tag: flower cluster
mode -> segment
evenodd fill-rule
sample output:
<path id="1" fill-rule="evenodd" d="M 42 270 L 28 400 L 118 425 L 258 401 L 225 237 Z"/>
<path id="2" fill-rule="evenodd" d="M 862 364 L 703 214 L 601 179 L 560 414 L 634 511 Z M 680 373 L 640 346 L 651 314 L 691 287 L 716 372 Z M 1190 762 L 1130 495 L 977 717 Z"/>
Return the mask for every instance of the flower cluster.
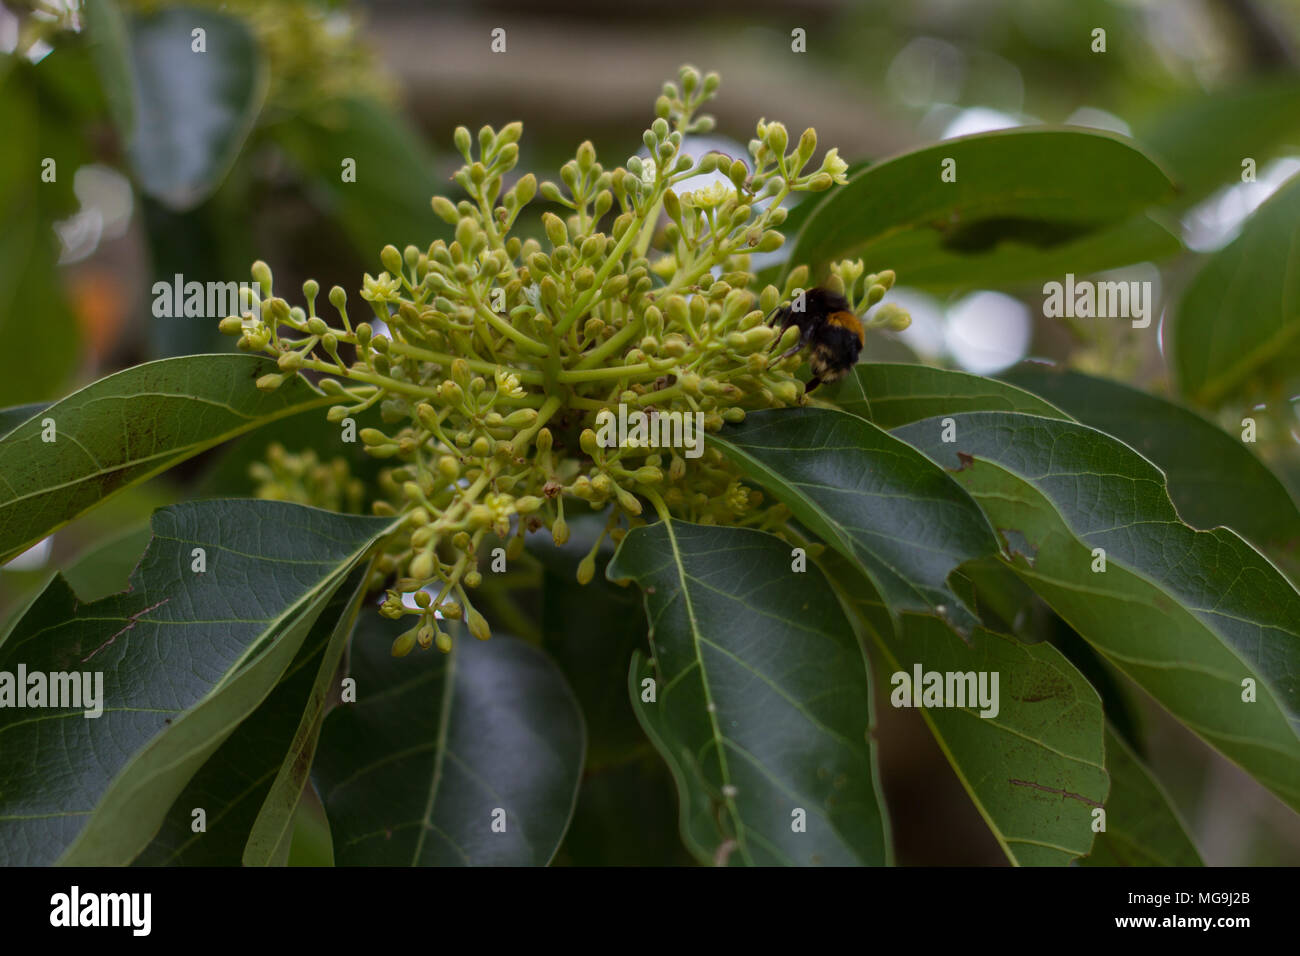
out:
<path id="1" fill-rule="evenodd" d="M 697 110 L 717 90 L 718 78 L 687 67 L 655 102 L 656 120 L 644 134 L 645 153 L 609 170 L 587 141 L 560 170 L 560 182 L 539 182 L 530 173 L 505 182 L 517 162 L 521 124 L 454 133 L 465 164 L 454 176 L 465 198 L 433 197 L 433 210 L 455 230 L 453 240 L 381 251 L 382 272 L 364 277 L 365 321 L 352 314 L 343 288 L 328 292 L 336 323 L 317 314 L 318 284 L 305 283 L 306 309 L 273 295 L 271 270 L 259 261 L 252 270 L 261 293 L 244 314 L 221 322 L 243 349 L 274 355 L 280 369 L 257 382 L 268 391 L 299 372 L 320 373 L 318 388 L 337 399 L 328 416 L 339 423 L 377 405 L 385 427 L 359 431 L 368 454 L 392 463 L 382 474 L 375 512 L 404 519 L 375 573 L 391 586 L 381 613 L 419 619 L 394 645 L 394 652 L 451 643 L 439 620 L 463 618 L 474 635 L 488 637 L 487 624 L 469 601 L 490 536 L 507 541 L 506 557 L 519 554 L 527 532 L 547 528 L 558 545 L 568 540 L 567 508 L 610 509 L 606 532 L 616 540 L 642 519 L 643 502 L 691 521 L 784 529 L 789 513 L 740 481 L 736 470 L 712 447 L 693 457 L 661 443 L 602 443 L 597 436 L 598 412 L 622 406 L 650 417 L 686 413 L 712 432 L 754 410 L 804 403 L 798 354 L 776 359 L 798 339 L 796 327 L 780 335 L 764 319 L 808 282 L 807 268 L 793 268 L 783 285 L 752 291 L 751 256 L 780 248 L 787 196 L 844 183 L 846 166 L 833 148 L 810 170 L 818 138 L 810 128 L 793 145 L 781 123 L 759 122 L 747 160 L 713 152 L 694 159 L 682 148 L 687 135 L 713 128 Z M 836 263 L 827 282 L 862 310 L 880 301 L 894 274 L 865 275 L 861 261 Z M 515 235 L 520 213 L 538 196 L 552 206 L 536 224 L 546 240 Z M 900 326 L 900 311 L 879 311 L 870 325 Z M 578 570 L 579 581 L 591 579 L 598 540 Z M 710 185 L 678 192 L 681 182 L 714 173 Z"/>

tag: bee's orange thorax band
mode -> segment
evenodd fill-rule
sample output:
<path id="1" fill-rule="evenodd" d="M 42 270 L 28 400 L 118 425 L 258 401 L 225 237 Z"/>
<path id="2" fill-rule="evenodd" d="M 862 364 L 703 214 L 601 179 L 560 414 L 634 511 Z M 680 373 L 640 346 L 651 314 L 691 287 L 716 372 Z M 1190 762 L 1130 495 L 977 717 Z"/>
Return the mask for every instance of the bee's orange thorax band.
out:
<path id="1" fill-rule="evenodd" d="M 850 311 L 836 311 L 827 317 L 828 324 L 847 329 L 856 335 L 861 343 L 865 346 L 865 336 L 863 327 L 858 317 Z"/>

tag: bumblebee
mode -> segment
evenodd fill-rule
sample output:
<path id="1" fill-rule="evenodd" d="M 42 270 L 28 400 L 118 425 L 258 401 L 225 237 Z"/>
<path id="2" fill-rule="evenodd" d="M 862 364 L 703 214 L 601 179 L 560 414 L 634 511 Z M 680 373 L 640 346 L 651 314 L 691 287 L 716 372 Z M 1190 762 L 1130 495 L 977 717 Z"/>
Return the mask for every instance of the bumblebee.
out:
<path id="1" fill-rule="evenodd" d="M 791 348 L 776 358 L 778 362 L 807 346 L 811 348 L 809 361 L 813 376 L 806 385 L 805 393 L 809 393 L 821 384 L 835 381 L 845 376 L 855 364 L 865 343 L 865 334 L 862 322 L 842 295 L 819 286 L 803 293 L 802 310 L 797 309 L 798 301 L 774 311 L 769 324 L 779 323 L 777 342 L 792 324 L 800 330 L 799 339 Z"/>

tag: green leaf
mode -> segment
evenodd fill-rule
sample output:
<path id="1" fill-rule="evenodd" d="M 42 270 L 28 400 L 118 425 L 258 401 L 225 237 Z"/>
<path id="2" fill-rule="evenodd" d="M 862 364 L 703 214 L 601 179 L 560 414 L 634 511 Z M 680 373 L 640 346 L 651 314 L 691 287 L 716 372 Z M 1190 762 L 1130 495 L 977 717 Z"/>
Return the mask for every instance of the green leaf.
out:
<path id="1" fill-rule="evenodd" d="M 81 335 L 76 318 L 68 305 L 58 267 L 59 243 L 52 223 L 75 212 L 78 204 L 72 189 L 75 170 L 86 160 L 85 143 L 72 133 L 80 119 L 62 109 L 42 83 L 43 74 L 29 64 L 21 64 L 0 84 L 0 129 L 5 130 L 5 148 L 0 151 L 0 248 L 0 341 L 7 343 L 0 351 L 0 405 L 56 396 L 78 365 Z M 49 183 L 34 179 L 43 173 L 48 159 L 57 178 Z M 64 68 L 55 60 L 54 70 Z"/>
<path id="2" fill-rule="evenodd" d="M 1092 811 L 1105 801 L 1109 782 L 1103 766 L 1103 709 L 1098 694 L 1062 654 L 1047 642 L 1026 644 L 979 627 L 964 639 L 934 616 L 906 614 L 897 634 L 880 599 L 844 561 L 833 557 L 826 566 L 841 595 L 875 641 L 891 687 L 891 706 L 914 706 L 915 672 L 985 676 L 996 707 L 983 708 L 977 700 L 947 701 L 948 707 L 921 707 L 921 713 L 962 784 L 1010 861 L 1018 865 L 1064 865 L 1088 852 L 1093 844 Z"/>
<path id="3" fill-rule="evenodd" d="M 604 578 L 604 570 L 614 549 L 606 538 L 596 556 L 595 578 L 584 586 L 576 581 L 576 566 L 588 554 L 606 525 L 607 515 L 579 515 L 568 520 L 570 539 L 559 549 L 548 538 L 532 550 L 544 566 L 541 591 L 541 623 L 543 646 L 564 672 L 581 706 L 589 735 L 586 758 L 586 773 L 620 761 L 636 750 L 649 751 L 649 744 L 636 719 L 625 691 L 625 680 L 634 649 L 646 647 L 646 625 L 638 593 L 633 588 L 617 586 Z"/>
<path id="4" fill-rule="evenodd" d="M 572 814 L 583 764 L 586 735 L 580 710 L 561 672 L 543 652 L 515 638 L 498 635 L 483 643 L 460 631 L 449 655 L 429 651 L 394 660 L 389 653 L 392 640 L 410 624 L 363 613 L 353 642 L 351 675 L 356 681 L 357 702 L 340 706 L 327 716 L 312 777 L 328 814 L 337 865 L 547 865 L 559 845 Z M 505 832 L 494 831 L 494 821 L 504 821 Z"/>
<path id="5" fill-rule="evenodd" d="M 451 238 L 450 227 L 432 212 L 430 198 L 445 188 L 434 172 L 434 162 L 418 133 L 386 105 L 354 97 L 334 104 L 326 115 L 296 116 L 268 131 L 298 165 L 323 210 L 341 223 L 357 252 L 369 260 L 390 242 L 400 249 L 411 242 L 425 249 L 433 238 Z M 341 164 L 344 158 L 355 160 L 356 181 L 343 181 Z"/>
<path id="6" fill-rule="evenodd" d="M 268 71 L 256 39 L 240 19 L 193 7 L 174 7 L 132 18 L 130 34 L 134 92 L 135 127 L 126 152 L 143 191 L 178 211 L 199 205 L 220 184 L 238 156 L 259 115 L 268 85 Z M 206 51 L 194 51 L 192 30 L 205 30 Z"/>
<path id="7" fill-rule="evenodd" d="M 940 423 L 932 419 L 899 428 L 895 434 L 955 470 L 954 475 L 974 496 L 1017 554 L 1009 564 L 1071 627 L 1182 722 L 1294 807 L 1300 800 L 1300 595 L 1273 565 L 1228 528 L 1197 531 L 1179 522 L 1160 471 L 1130 448 L 1094 429 L 1075 423 L 1007 413 L 956 414 L 956 443 L 943 443 Z M 1105 571 L 1093 571 L 1099 556 L 1094 549 L 1104 549 Z"/>
<path id="8" fill-rule="evenodd" d="M 287 856 L 294 819 L 316 749 L 321 722 L 339 664 L 358 613 L 367 571 L 360 568 L 334 593 L 274 690 L 207 760 L 173 804 L 157 835 L 135 862 L 139 865 L 188 865 L 225 866 L 283 864 Z M 206 815 L 206 831 L 193 833 L 193 809 L 202 808 Z"/>
<path id="9" fill-rule="evenodd" d="M 993 287 L 1071 272 L 1082 274 L 1176 254 L 1182 243 L 1164 227 L 1145 216 L 1144 209 L 1169 197 L 1173 185 L 1153 161 L 1120 137 L 1074 129 L 1011 129 L 953 139 L 872 165 L 836 190 L 814 210 L 798 234 L 789 262 L 821 266 L 834 259 L 863 257 L 870 269 L 895 268 L 902 284 L 919 287 Z M 955 160 L 956 182 L 942 182 L 943 161 Z"/>
<path id="10" fill-rule="evenodd" d="M 819 391 L 818 396 L 885 429 L 890 429 L 922 419 L 966 411 L 1011 411 L 1060 418 L 1069 417 L 1057 408 L 1023 388 L 973 374 L 916 364 L 871 363 L 857 365 L 851 374 Z"/>
<path id="11" fill-rule="evenodd" d="M 750 413 L 744 422 L 709 437 L 739 467 L 746 478 L 763 486 L 785 504 L 802 524 L 864 570 L 895 616 L 904 610 L 928 611 L 942 606 L 947 613 L 956 613 L 955 599 L 945 584 L 949 573 L 961 562 L 998 550 L 992 530 L 972 499 L 946 474 L 913 448 L 859 417 L 828 409 L 810 407 Z"/>
<path id="12" fill-rule="evenodd" d="M 52 405 L 5 436 L 0 449 L 0 561 L 6 561 L 76 517 L 115 494 L 228 439 L 295 412 L 327 404 L 329 399 L 296 375 L 272 394 L 254 388 L 257 377 L 278 370 L 269 359 L 243 355 L 206 355 L 163 360 L 130 368 L 105 378 Z M 45 441 L 44 419 L 54 419 L 54 441 Z"/>
<path id="13" fill-rule="evenodd" d="M 1191 282 L 1179 302 L 1172 325 L 1171 361 L 1181 391 L 1199 403 L 1216 406 L 1248 383 L 1264 388 L 1281 373 L 1293 372 L 1300 360 L 1300 175 L 1293 176 L 1256 210 L 1235 240 L 1214 254 Z"/>
<path id="14" fill-rule="evenodd" d="M 83 551 L 61 573 L 83 604 L 96 601 L 129 588 L 130 575 L 139 563 L 152 537 L 152 530 L 147 520 L 100 541 Z"/>
<path id="15" fill-rule="evenodd" d="M 16 427 L 29 419 L 34 417 L 53 403 L 39 402 L 7 408 L 0 410 L 0 439 L 7 437 Z"/>
<path id="16" fill-rule="evenodd" d="M 0 672 L 102 673 L 102 715 L 84 718 L 83 707 L 33 711 L 0 707 L 0 864 L 123 865 L 147 844 L 186 783 L 231 732 L 271 692 L 324 605 L 354 565 L 391 524 L 388 520 L 343 516 L 279 502 L 223 500 L 182 504 L 154 514 L 154 539 L 131 580 L 130 591 L 81 605 L 63 578 L 56 578 L 0 645 Z M 206 571 L 194 572 L 195 548 L 205 549 Z"/>
<path id="17" fill-rule="evenodd" d="M 1098 834 L 1091 854 L 1080 862 L 1084 866 L 1202 866 L 1203 862 L 1166 793 L 1124 741 L 1108 727 L 1106 735 L 1106 767 L 1111 780 L 1111 791 L 1106 803 L 1106 830 Z"/>
<path id="18" fill-rule="evenodd" d="M 672 770 L 678 789 L 683 840 L 701 863 L 885 865 L 891 858 L 875 767 L 869 677 L 862 651 L 828 583 L 816 566 L 795 574 L 789 544 L 761 531 L 665 521 L 629 531 L 606 572 L 611 579 L 630 578 L 641 586 L 651 627 L 652 660 L 637 652 L 628 676 L 630 696 L 643 727 Z M 655 701 L 644 700 L 647 686 L 655 687 Z"/>
<path id="19" fill-rule="evenodd" d="M 122 137 L 129 140 L 135 127 L 134 79 L 127 22 L 115 0 L 86 0 L 84 7 L 88 47 L 113 121 Z"/>
<path id="20" fill-rule="evenodd" d="M 1079 421 L 1120 439 L 1159 467 L 1167 478 L 1170 496 L 1182 521 L 1201 529 L 1222 525 L 1231 527 L 1258 547 L 1300 548 L 1300 510 L 1281 481 L 1238 440 L 1192 411 L 1124 384 L 1072 371 L 1025 363 L 1003 374 L 1010 382 L 1046 398 Z"/>
<path id="21" fill-rule="evenodd" d="M 1290 75 L 1196 95 L 1176 103 L 1162 103 L 1150 118 L 1137 124 L 1135 136 L 1167 165 L 1180 188 L 1179 201 L 1184 204 L 1204 196 L 1219 187 L 1241 182 L 1243 158 L 1253 157 L 1260 166 L 1279 152 L 1279 147 L 1300 130 L 1300 84 Z"/>

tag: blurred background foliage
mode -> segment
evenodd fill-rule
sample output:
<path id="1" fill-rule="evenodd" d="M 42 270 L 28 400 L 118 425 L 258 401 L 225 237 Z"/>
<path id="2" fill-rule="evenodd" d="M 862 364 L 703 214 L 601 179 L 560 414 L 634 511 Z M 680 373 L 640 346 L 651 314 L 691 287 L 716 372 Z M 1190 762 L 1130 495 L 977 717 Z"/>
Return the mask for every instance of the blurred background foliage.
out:
<path id="1" fill-rule="evenodd" d="M 1257 420 L 1259 453 L 1294 494 L 1300 485 L 1300 321 L 1294 273 L 1282 285 L 1283 327 L 1258 330 L 1249 272 L 1213 256 L 1236 239 L 1252 213 L 1300 169 L 1300 6 L 1254 0 L 922 0 L 906 3 L 811 0 L 556 2 L 378 0 L 369 4 L 303 0 L 5 0 L 0 3 L 0 124 L 0 408 L 47 401 L 112 371 L 155 358 L 228 349 L 212 318 L 155 316 L 155 282 L 247 280 L 250 261 L 264 258 L 291 289 L 310 276 L 355 291 L 385 243 L 426 245 L 449 230 L 429 209 L 430 195 L 451 192 L 453 126 L 525 121 L 519 169 L 552 176 L 580 139 L 591 139 L 609 167 L 636 151 L 655 91 L 685 61 L 723 74 L 717 130 L 697 144 L 740 156 L 759 116 L 812 127 L 856 167 L 961 134 L 1040 124 L 1091 127 L 1130 137 L 1169 172 L 1179 192 L 1154 216 L 1183 246 L 1159 261 L 1131 264 L 1105 277 L 1151 281 L 1156 294 L 1153 327 L 1133 330 L 1127 321 L 1044 319 L 1041 281 L 1003 284 L 968 277 L 940 289 L 909 286 L 907 261 L 866 264 L 894 268 L 913 328 L 869 340 L 866 360 L 915 361 L 997 375 L 1027 357 L 1045 358 L 1181 402 L 1236 435 L 1246 415 Z M 136 489 L 71 525 L 0 572 L 0 616 L 12 613 L 53 568 L 75 563 L 78 590 L 103 594 L 124 583 L 151 509 L 191 494 L 250 494 L 247 465 L 276 440 L 301 449 L 324 419 L 309 412 Z M 1236 768 L 1211 753 L 1131 687 L 1115 686 L 1151 744 L 1145 756 L 1170 789 L 1208 863 L 1230 864 L 1293 861 L 1300 848 L 1294 817 Z M 879 707 L 882 763 L 900 863 L 1006 862 L 917 715 Z M 678 844 L 665 769 L 643 745 L 618 758 L 593 760 L 560 862 L 677 862 L 687 859 Z M 615 707 L 603 726 L 637 737 L 618 674 L 611 704 L 598 635 L 638 619 L 621 593 L 591 595 L 591 621 L 573 622 L 554 612 L 571 577 L 548 565 L 535 569 L 551 602 L 520 598 L 593 712 Z M 1205 423 L 1163 418 L 1116 390 L 1107 425 L 1122 437 L 1124 420 L 1186 435 Z M 1242 254 L 1263 261 L 1295 234 L 1297 202 L 1279 194 L 1273 229 Z M 305 813 L 293 861 L 322 863 L 328 850 L 319 813 Z M 1238 358 L 1212 376 L 1193 359 L 1198 342 Z M 1269 553 L 1295 577 L 1295 540 Z M 193 28 L 205 30 L 206 56 L 190 55 Z M 505 29 L 505 53 L 490 52 L 493 29 Z M 1242 158 L 1256 161 L 1256 182 L 1242 182 Z M 806 31 L 806 53 L 791 52 L 794 30 Z M 1066 382 L 1049 398 L 1069 409 Z M 1106 52 L 1094 52 L 1096 29 L 1105 30 Z"/>

